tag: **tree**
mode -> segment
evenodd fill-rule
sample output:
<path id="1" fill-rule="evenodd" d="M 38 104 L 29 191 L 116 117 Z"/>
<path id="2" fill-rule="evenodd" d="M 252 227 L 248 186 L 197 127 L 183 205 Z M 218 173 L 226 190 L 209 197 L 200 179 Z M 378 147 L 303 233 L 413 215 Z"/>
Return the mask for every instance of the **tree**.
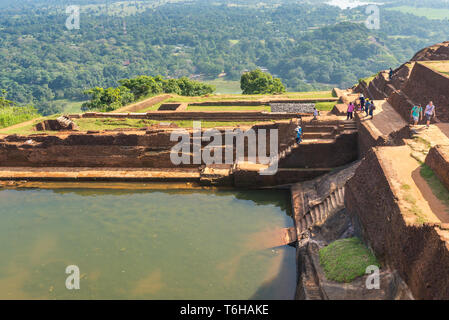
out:
<path id="1" fill-rule="evenodd" d="M 241 88 L 244 94 L 275 94 L 282 93 L 286 91 L 285 87 L 279 78 L 274 78 L 268 73 L 262 72 L 259 68 L 250 72 L 244 73 L 241 77 Z"/>
<path id="2" fill-rule="evenodd" d="M 115 110 L 135 100 L 133 93 L 126 87 L 121 86 L 116 88 L 111 87 L 106 89 L 98 87 L 85 91 L 85 94 L 90 96 L 91 100 L 87 102 L 82 105 L 82 111 L 91 110 L 96 110 L 104 112 L 107 112 Z"/>
<path id="3" fill-rule="evenodd" d="M 1 90 L 0 91 L 0 108 L 4 108 L 12 106 L 14 104 L 13 102 L 6 99 L 7 91 L 3 89 Z"/>

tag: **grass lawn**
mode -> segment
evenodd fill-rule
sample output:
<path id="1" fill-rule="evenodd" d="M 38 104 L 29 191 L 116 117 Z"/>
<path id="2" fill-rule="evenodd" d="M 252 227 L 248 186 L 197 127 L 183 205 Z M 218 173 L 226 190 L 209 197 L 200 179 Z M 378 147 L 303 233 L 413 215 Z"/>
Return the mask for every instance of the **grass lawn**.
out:
<path id="1" fill-rule="evenodd" d="M 262 111 L 271 112 L 271 107 L 269 106 L 189 106 L 186 111 Z"/>
<path id="2" fill-rule="evenodd" d="M 222 95 L 218 94 L 208 95 L 210 96 L 194 97 L 176 96 L 172 98 L 167 100 L 166 102 L 186 102 L 190 103 L 194 102 L 217 101 L 240 100 L 259 100 L 264 98 L 283 99 L 327 99 L 336 98 L 331 91 L 317 91 L 315 92 L 288 92 L 283 94 L 277 95 L 254 95 L 232 94 L 226 94 Z"/>
<path id="3" fill-rule="evenodd" d="M 58 105 L 62 105 L 63 109 L 63 113 L 68 114 L 82 113 L 81 108 L 82 104 L 87 101 L 73 101 L 66 99 L 62 99 L 58 100 L 54 100 L 53 102 Z"/>
<path id="4" fill-rule="evenodd" d="M 397 6 L 399 7 L 395 7 L 387 8 L 387 10 L 394 10 L 399 11 L 403 13 L 407 13 L 412 14 L 416 16 L 425 17 L 429 19 L 440 20 L 448 19 L 449 17 L 449 9 L 423 8 L 425 7 L 403 6 Z"/>
<path id="5" fill-rule="evenodd" d="M 337 240 L 319 251 L 320 262 L 325 272 L 327 279 L 339 282 L 343 282 L 347 283 L 351 282 L 358 277 L 365 275 L 367 267 L 374 265 L 379 267 L 380 266 L 376 259 L 369 249 L 357 238 L 351 238 L 349 239 Z"/>
<path id="6" fill-rule="evenodd" d="M 146 108 L 142 110 L 137 111 L 137 112 L 142 113 L 154 111 L 157 111 L 162 104 L 168 102 L 168 100 L 165 100 L 159 103 Z"/>
<path id="7" fill-rule="evenodd" d="M 74 121 L 79 127 L 81 131 L 96 130 L 110 130 L 124 128 L 144 128 L 156 124 L 163 122 L 164 123 L 172 123 L 176 124 L 179 128 L 193 128 L 193 120 L 169 121 L 160 121 L 145 119 L 115 119 L 111 118 L 99 119 L 81 118 L 83 119 L 75 119 Z M 226 127 L 235 126 L 242 125 L 240 126 L 252 125 L 259 122 L 225 122 L 205 121 L 201 121 L 201 125 L 203 128 Z"/>
<path id="8" fill-rule="evenodd" d="M 336 104 L 336 102 L 319 102 L 315 104 L 317 105 L 316 106 L 317 110 L 322 111 L 331 111 Z"/>
<path id="9" fill-rule="evenodd" d="M 0 108 L 0 129 L 9 127 L 18 124 L 29 121 L 35 118 L 41 117 L 35 109 L 27 107 L 17 107 L 14 106 L 10 107 L 6 107 Z"/>
<path id="10" fill-rule="evenodd" d="M 212 81 L 203 81 L 208 84 L 213 85 L 216 87 L 216 94 L 241 94 L 242 92 L 241 88 L 240 87 L 240 81 L 234 81 L 218 79 L 216 79 Z"/>
<path id="11" fill-rule="evenodd" d="M 45 120 L 54 119 L 58 118 L 61 114 L 57 114 L 55 115 L 48 116 L 46 117 L 42 117 L 36 118 L 28 124 L 22 126 L 21 127 L 19 123 L 15 128 L 9 129 L 7 128 L 0 130 L 0 134 L 11 134 L 26 135 L 38 133 L 44 133 L 44 131 L 36 131 L 35 128 L 36 124 Z"/>

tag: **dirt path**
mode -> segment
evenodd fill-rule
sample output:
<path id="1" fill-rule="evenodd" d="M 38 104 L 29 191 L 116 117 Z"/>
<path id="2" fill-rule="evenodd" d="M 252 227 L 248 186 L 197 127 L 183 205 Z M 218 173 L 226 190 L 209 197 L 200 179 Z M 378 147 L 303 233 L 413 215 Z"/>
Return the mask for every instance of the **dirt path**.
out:
<path id="1" fill-rule="evenodd" d="M 425 125 L 416 127 L 415 130 L 418 136 L 429 142 L 432 146 L 439 145 L 449 145 L 449 123 L 439 123 L 430 126 L 427 130 Z"/>
<path id="2" fill-rule="evenodd" d="M 382 161 L 387 168 L 385 174 L 389 177 L 393 184 L 395 193 L 399 196 L 399 200 L 401 205 L 409 208 L 411 212 L 428 222 L 441 222 L 445 223 L 449 222 L 449 208 L 435 196 L 432 190 L 425 179 L 421 176 L 420 171 L 421 167 L 420 163 L 410 156 L 412 150 L 408 145 L 397 147 L 386 147 L 379 150 Z"/>

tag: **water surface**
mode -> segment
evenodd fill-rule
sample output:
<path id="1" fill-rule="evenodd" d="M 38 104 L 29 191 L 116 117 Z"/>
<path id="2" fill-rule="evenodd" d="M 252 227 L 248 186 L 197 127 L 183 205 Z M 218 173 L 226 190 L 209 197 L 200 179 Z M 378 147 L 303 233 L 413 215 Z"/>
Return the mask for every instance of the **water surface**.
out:
<path id="1" fill-rule="evenodd" d="M 292 220 L 288 215 L 288 194 L 273 191 L 253 192 L 225 191 L 151 191 L 91 189 L 51 190 L 33 189 L 29 190 L 1 190 L 0 196 L 0 299 L 290 299 L 294 296 L 296 272 L 294 248 L 287 247 L 271 249 L 265 247 L 267 231 L 292 226 Z M 69 265 L 78 265 L 81 275 L 81 290 L 70 291 L 65 288 L 66 277 L 65 268 Z"/>

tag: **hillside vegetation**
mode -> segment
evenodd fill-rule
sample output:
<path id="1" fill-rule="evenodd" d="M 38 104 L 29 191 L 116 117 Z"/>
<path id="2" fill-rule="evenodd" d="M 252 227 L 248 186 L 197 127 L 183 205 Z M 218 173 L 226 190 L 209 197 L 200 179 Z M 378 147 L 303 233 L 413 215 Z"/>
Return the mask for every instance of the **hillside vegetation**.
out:
<path id="1" fill-rule="evenodd" d="M 3 8 L 0 17 L 0 88 L 8 89 L 8 98 L 22 104 L 32 103 L 44 114 L 61 112 L 60 101 L 86 101 L 84 90 L 95 87 L 117 87 L 119 79 L 136 77 L 141 75 L 179 78 L 184 76 L 207 80 L 219 79 L 238 81 L 243 70 L 266 69 L 275 77 L 280 78 L 289 91 L 323 90 L 335 86 L 346 87 L 381 70 L 407 60 L 420 48 L 445 40 L 449 31 L 449 24 L 442 20 L 430 20 L 395 11 L 381 9 L 382 22 L 380 30 L 367 30 L 363 23 L 367 19 L 363 8 L 344 10 L 314 2 L 281 1 L 262 3 L 251 1 L 214 2 L 202 0 L 188 2 L 144 1 L 116 4 L 112 0 L 109 8 L 87 1 L 74 3 L 92 3 L 81 7 L 82 20 L 79 30 L 67 30 L 65 7 L 50 1 L 48 6 L 40 6 L 31 1 Z"/>

